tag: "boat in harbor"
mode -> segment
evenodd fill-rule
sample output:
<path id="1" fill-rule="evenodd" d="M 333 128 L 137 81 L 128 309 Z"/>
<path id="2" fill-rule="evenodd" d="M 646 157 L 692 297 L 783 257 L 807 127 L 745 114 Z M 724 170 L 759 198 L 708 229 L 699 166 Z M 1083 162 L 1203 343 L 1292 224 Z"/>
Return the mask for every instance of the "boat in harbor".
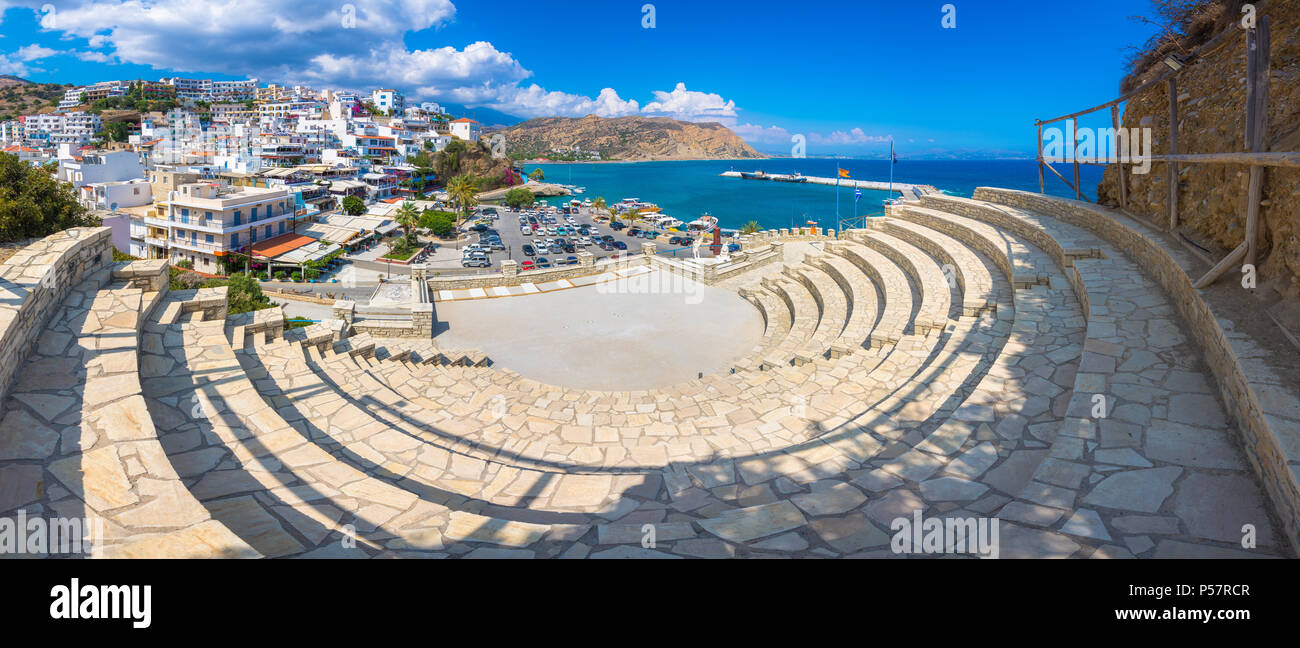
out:
<path id="1" fill-rule="evenodd" d="M 761 170 L 753 172 L 741 172 L 741 177 L 745 179 L 767 180 L 771 179 L 766 173 Z"/>
<path id="2" fill-rule="evenodd" d="M 777 175 L 770 177 L 774 181 L 780 182 L 803 183 L 808 182 L 808 178 L 799 173 L 783 175 Z"/>

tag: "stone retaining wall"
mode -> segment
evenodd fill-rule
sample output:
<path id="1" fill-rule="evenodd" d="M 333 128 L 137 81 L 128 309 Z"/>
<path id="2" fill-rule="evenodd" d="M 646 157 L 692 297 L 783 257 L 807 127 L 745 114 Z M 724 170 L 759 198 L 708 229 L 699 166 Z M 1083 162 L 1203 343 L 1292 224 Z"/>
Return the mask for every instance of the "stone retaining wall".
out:
<path id="1" fill-rule="evenodd" d="M 1260 362 L 1243 363 L 1238 351 L 1246 352 L 1250 340 L 1229 336 L 1220 325 L 1212 308 L 1193 286 L 1193 280 L 1162 245 L 1146 235 L 1124 224 L 1114 211 L 1083 202 L 1054 198 L 1026 192 L 991 188 L 977 188 L 974 199 L 993 201 L 1053 216 L 1064 222 L 1093 232 L 1121 249 L 1169 294 L 1187 326 L 1186 331 L 1203 350 L 1207 364 L 1214 375 L 1228 410 L 1241 430 L 1243 445 L 1249 462 L 1259 476 L 1288 536 L 1288 543 L 1293 553 L 1300 553 L 1300 423 L 1286 417 L 1285 408 L 1294 407 L 1294 396 L 1286 393 L 1279 378 Z"/>
<path id="2" fill-rule="evenodd" d="M 0 266 L 0 401 L 5 398 L 15 378 L 14 374 L 23 364 L 28 350 L 34 347 L 36 338 L 43 332 L 50 318 L 60 307 L 71 288 L 79 284 L 88 276 L 113 264 L 111 227 L 73 228 L 48 236 L 21 249 Z"/>

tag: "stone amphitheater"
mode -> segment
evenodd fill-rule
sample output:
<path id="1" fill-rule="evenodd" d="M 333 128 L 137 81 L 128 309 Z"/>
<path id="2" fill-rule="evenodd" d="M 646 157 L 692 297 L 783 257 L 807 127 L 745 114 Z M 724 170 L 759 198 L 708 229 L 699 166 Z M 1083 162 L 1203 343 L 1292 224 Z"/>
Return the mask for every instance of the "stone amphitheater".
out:
<path id="1" fill-rule="evenodd" d="M 544 384 L 494 366 L 480 353 L 443 351 L 431 340 L 379 339 L 326 325 L 286 331 L 280 309 L 227 317 L 223 289 L 167 291 L 167 268 L 158 260 L 113 265 L 108 228 L 74 229 L 43 239 L 0 266 L 4 286 L 0 434 L 0 514 L 103 520 L 96 557 L 894 557 L 891 523 L 898 518 L 998 518 L 1001 557 L 1290 557 L 1300 542 L 1300 412 L 1294 380 L 1190 286 L 1200 263 L 1144 224 L 1092 204 L 983 187 L 970 199 L 931 194 L 890 207 L 887 214 L 836 239 L 804 232 L 766 232 L 747 237 L 738 260 L 711 281 L 748 299 L 763 317 L 762 340 L 730 370 L 658 390 L 594 391 Z M 651 254 L 636 259 L 649 267 L 665 261 Z"/>

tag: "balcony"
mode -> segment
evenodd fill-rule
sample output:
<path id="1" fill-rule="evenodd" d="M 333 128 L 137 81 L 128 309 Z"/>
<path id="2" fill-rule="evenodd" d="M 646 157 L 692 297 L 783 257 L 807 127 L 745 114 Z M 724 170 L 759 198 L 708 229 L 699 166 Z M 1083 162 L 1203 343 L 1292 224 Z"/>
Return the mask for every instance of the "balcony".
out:
<path id="1" fill-rule="evenodd" d="M 212 254 L 224 253 L 226 250 L 226 246 L 218 243 L 210 243 L 194 241 L 187 239 L 172 239 L 168 241 L 171 247 L 181 249 L 197 251 Z"/>

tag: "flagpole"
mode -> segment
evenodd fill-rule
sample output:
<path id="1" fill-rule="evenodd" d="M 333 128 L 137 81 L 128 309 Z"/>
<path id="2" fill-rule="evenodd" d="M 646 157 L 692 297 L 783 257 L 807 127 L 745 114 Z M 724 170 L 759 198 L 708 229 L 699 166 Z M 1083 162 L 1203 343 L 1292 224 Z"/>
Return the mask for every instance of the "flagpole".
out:
<path id="1" fill-rule="evenodd" d="M 894 147 L 892 137 L 891 140 L 891 146 L 890 167 L 891 171 L 890 176 L 889 192 L 888 199 L 893 201 L 892 194 L 892 188 L 894 173 Z"/>
<path id="2" fill-rule="evenodd" d="M 838 191 L 840 184 L 840 176 L 838 164 L 838 159 L 835 160 L 836 172 L 836 206 L 837 220 L 840 220 L 839 191 Z"/>

